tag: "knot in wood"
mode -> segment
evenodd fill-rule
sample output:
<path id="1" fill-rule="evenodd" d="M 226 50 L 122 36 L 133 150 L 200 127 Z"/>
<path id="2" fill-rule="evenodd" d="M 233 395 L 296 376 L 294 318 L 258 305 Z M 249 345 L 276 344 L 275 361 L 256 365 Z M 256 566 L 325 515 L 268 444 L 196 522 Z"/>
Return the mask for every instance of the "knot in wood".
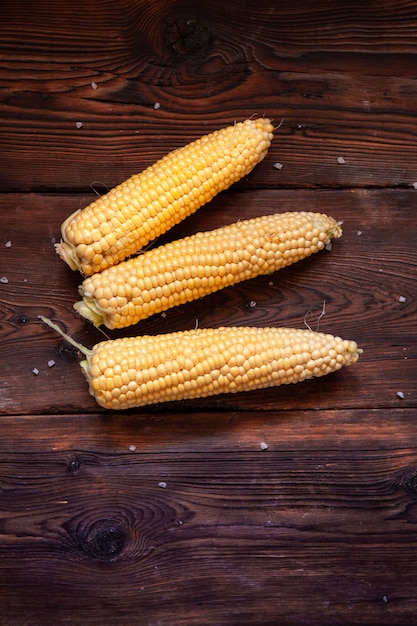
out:
<path id="1" fill-rule="evenodd" d="M 79 353 L 76 347 L 72 346 L 66 340 L 62 340 L 59 345 L 57 350 L 60 357 L 67 362 L 71 362 L 79 360 Z"/>
<path id="2" fill-rule="evenodd" d="M 171 53 L 177 56 L 181 56 L 197 52 L 205 48 L 210 38 L 210 30 L 208 25 L 193 17 L 186 17 L 173 20 L 168 23 L 165 32 L 165 43 Z"/>
<path id="3" fill-rule="evenodd" d="M 411 470 L 403 476 L 402 480 L 402 484 L 405 490 L 411 494 L 416 495 L 417 497 L 417 470 Z"/>
<path id="4" fill-rule="evenodd" d="M 96 559 L 104 561 L 114 561 L 122 552 L 126 542 L 128 534 L 126 529 L 120 525 L 119 521 L 104 520 L 96 522 L 92 527 L 85 529 L 80 539 L 80 544 L 83 551 L 90 556 Z"/>
<path id="5" fill-rule="evenodd" d="M 73 474 L 79 471 L 81 465 L 81 461 L 76 457 L 72 457 L 68 464 L 68 469 L 69 473 Z"/>

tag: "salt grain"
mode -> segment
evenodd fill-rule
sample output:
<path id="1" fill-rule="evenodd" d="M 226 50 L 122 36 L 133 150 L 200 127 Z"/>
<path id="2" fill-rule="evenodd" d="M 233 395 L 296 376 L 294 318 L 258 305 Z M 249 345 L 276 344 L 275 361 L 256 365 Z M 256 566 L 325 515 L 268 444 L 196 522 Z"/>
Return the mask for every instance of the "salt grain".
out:
<path id="1" fill-rule="evenodd" d="M 134 445 L 130 445 L 129 447 L 129 451 L 134 452 L 136 451 L 136 446 Z"/>
<path id="2" fill-rule="evenodd" d="M 36 376 L 40 375 L 39 374 L 39 370 L 37 368 L 33 368 L 32 371 L 32 373 Z"/>
<path id="3" fill-rule="evenodd" d="M 0 282 L 4 284 L 7 284 L 9 281 L 7 277 L 5 276 L 4 276 L 0 278 Z"/>
<path id="4" fill-rule="evenodd" d="M 400 391 L 399 392 L 398 390 L 397 395 L 400 399 L 404 399 L 405 397 L 405 396 L 404 392 Z"/>
<path id="5" fill-rule="evenodd" d="M 10 240 L 6 242 L 5 245 L 6 248 L 10 248 L 12 246 L 12 242 Z"/>
<path id="6" fill-rule="evenodd" d="M 55 365 L 55 361 L 51 359 L 52 360 L 49 360 L 47 364 L 49 368 L 53 367 Z"/>
<path id="7" fill-rule="evenodd" d="M 283 168 L 283 164 L 279 162 L 275 162 L 277 163 L 274 163 L 273 167 L 278 170 L 281 170 Z"/>
<path id="8" fill-rule="evenodd" d="M 399 302 L 401 303 L 405 303 L 406 301 L 406 297 L 404 296 L 400 296 L 398 299 Z"/>
<path id="9" fill-rule="evenodd" d="M 92 89 L 95 89 L 93 90 L 97 89 L 97 84 L 94 82 L 92 82 L 91 85 Z"/>
<path id="10" fill-rule="evenodd" d="M 412 184 L 413 188 L 417 190 L 417 182 L 415 182 Z"/>
<path id="11" fill-rule="evenodd" d="M 81 129 L 83 126 L 83 122 L 79 121 L 77 122 L 76 123 L 76 127 L 77 129 Z"/>
<path id="12" fill-rule="evenodd" d="M 260 445 L 260 449 L 263 450 L 267 450 L 268 448 L 268 444 L 265 442 L 261 442 Z"/>
<path id="13" fill-rule="evenodd" d="M 360 230 L 357 231 L 357 236 L 361 236 L 362 235 L 362 231 Z"/>
<path id="14" fill-rule="evenodd" d="M 340 155 L 337 159 L 337 162 L 342 165 L 346 163 L 345 159 L 341 156 Z"/>
<path id="15" fill-rule="evenodd" d="M 165 482 L 159 482 L 158 485 L 158 487 L 165 489 L 167 487 L 167 483 Z"/>
<path id="16" fill-rule="evenodd" d="M 155 102 L 154 105 L 153 104 L 155 110 L 158 110 L 160 107 L 161 106 L 159 102 Z"/>
<path id="17" fill-rule="evenodd" d="M 250 308 L 255 308 L 257 303 L 255 302 L 257 301 L 252 300 L 249 304 Z"/>

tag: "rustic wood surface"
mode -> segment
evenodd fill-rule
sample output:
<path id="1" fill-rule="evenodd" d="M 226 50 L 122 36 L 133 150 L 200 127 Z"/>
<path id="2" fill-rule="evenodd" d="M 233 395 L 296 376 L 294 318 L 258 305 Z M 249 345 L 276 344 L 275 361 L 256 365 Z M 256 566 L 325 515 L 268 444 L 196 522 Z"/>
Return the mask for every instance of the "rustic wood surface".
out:
<path id="1" fill-rule="evenodd" d="M 408 1 L 348 2 L 273 1 L 83 0 L 3 0 L 0 28 L 0 589 L 0 626 L 139 624 L 145 626 L 416 625 L 417 621 L 417 401 L 416 191 L 417 5 Z M 254 279 L 110 335 L 152 333 L 225 324 L 308 326 L 357 340 L 365 351 L 357 365 L 324 378 L 289 387 L 151 407 L 119 414 L 101 410 L 89 395 L 76 352 L 37 319 L 41 314 L 51 317 L 76 339 L 90 347 L 104 336 L 72 311 L 80 279 L 53 252 L 62 221 L 72 212 L 166 153 L 202 134 L 253 115 L 271 116 L 277 127 L 269 154 L 253 173 L 164 236 L 160 242 L 272 211 L 323 210 L 343 222 L 343 236 L 329 249 L 273 275 Z"/>

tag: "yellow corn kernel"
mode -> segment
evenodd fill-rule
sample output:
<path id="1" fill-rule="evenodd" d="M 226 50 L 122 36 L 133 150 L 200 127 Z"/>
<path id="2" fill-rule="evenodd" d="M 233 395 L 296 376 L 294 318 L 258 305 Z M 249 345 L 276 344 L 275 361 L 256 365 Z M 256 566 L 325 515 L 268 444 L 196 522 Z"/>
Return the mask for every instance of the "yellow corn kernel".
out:
<path id="1" fill-rule="evenodd" d="M 201 232 L 156 248 L 85 279 L 79 289 L 82 300 L 73 305 L 78 312 L 98 326 L 103 324 L 110 329 L 126 327 L 171 307 L 199 298 L 228 286 L 259 275 L 272 273 L 320 250 L 334 238 L 341 236 L 341 225 L 333 218 L 321 213 L 305 212 L 288 212 L 246 220 L 211 231 Z"/>
<path id="2" fill-rule="evenodd" d="M 248 174 L 265 157 L 273 136 L 273 127 L 269 119 L 261 118 L 247 120 L 206 135 L 182 148 L 173 151 L 139 174 L 133 176 L 87 206 L 68 217 L 61 226 L 61 242 L 55 246 L 57 251 L 73 270 L 79 270 L 87 276 L 116 264 L 137 252 L 209 201 L 217 194 Z"/>

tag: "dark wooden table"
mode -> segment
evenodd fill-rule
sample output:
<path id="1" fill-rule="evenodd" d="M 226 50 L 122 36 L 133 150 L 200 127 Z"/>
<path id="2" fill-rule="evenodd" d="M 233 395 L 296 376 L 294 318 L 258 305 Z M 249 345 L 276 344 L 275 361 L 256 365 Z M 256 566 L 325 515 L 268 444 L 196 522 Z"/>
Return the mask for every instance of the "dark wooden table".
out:
<path id="1" fill-rule="evenodd" d="M 6 626 L 87 625 L 193 626 L 216 625 L 417 625 L 417 346 L 416 250 L 417 164 L 417 6 L 415 2 L 246 1 L 106 0 L 3 0 L 0 30 L 0 344 L 0 624 Z M 288 387 L 159 406 L 118 414 L 101 410 L 89 395 L 76 352 L 37 319 L 42 314 L 52 318 L 88 347 L 103 338 L 100 332 L 77 316 L 72 307 L 80 280 L 53 252 L 62 221 L 73 211 L 170 151 L 205 133 L 253 115 L 267 115 L 278 125 L 270 152 L 253 173 L 166 235 L 164 240 L 269 212 L 306 209 L 326 212 L 343 221 L 343 235 L 332 248 L 269 277 L 260 277 L 150 319 L 111 337 L 229 324 L 315 326 L 326 303 L 319 329 L 357 340 L 365 351 L 357 365 L 327 377 Z"/>

